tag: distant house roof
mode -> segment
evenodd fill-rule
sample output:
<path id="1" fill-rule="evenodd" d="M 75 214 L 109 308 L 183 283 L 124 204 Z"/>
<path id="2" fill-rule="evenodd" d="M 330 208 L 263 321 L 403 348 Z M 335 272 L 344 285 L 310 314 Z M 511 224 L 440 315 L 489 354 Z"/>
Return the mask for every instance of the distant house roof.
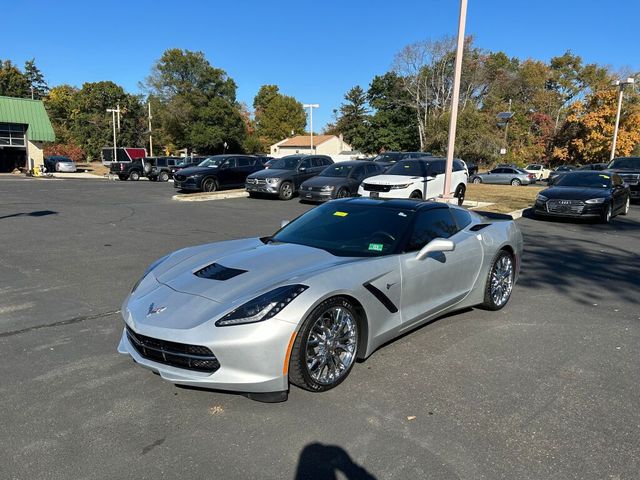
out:
<path id="1" fill-rule="evenodd" d="M 32 141 L 55 141 L 55 134 L 51 123 L 42 101 L 12 97 L 0 96 L 0 122 L 5 123 L 9 123 L 24 124 L 28 125 L 28 138 Z"/>
<path id="2" fill-rule="evenodd" d="M 277 144 L 278 147 L 290 147 L 311 148 L 311 135 L 299 135 L 285 140 Z M 335 137 L 334 135 L 313 135 L 313 143 L 314 147 L 315 147 Z"/>

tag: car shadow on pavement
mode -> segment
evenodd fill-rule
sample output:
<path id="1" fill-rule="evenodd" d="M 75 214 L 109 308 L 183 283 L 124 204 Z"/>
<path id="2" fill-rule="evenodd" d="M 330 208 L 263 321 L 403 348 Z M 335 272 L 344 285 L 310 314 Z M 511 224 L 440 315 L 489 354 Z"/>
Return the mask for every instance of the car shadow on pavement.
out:
<path id="1" fill-rule="evenodd" d="M 59 213 L 54 211 L 48 210 L 43 210 L 41 211 L 35 211 L 27 213 L 25 212 L 17 213 L 1 216 L 0 215 L 0 220 L 3 219 L 15 217 L 27 216 L 34 217 L 39 217 L 58 214 Z"/>
<path id="2" fill-rule="evenodd" d="M 533 237 L 525 237 L 525 245 L 519 285 L 532 288 L 553 288 L 556 292 L 581 303 L 597 302 L 602 296 L 598 293 L 604 289 L 608 295 L 626 302 L 638 303 L 637 289 L 640 282 L 638 275 L 638 266 L 640 262 L 640 254 L 632 242 L 624 243 L 618 241 L 618 247 L 607 241 L 607 235 L 616 235 L 640 232 L 640 223 L 623 217 L 617 217 L 609 224 L 600 224 L 579 219 L 536 219 L 532 221 L 571 224 L 574 228 L 584 226 L 586 230 L 578 231 L 576 236 L 572 236 L 570 229 L 562 233 L 538 233 Z"/>
<path id="3" fill-rule="evenodd" d="M 339 478 L 345 478 L 349 480 L 375 480 L 375 477 L 368 472 L 365 468 L 355 463 L 345 450 L 338 446 L 332 445 L 324 445 L 320 443 L 312 443 L 305 446 L 300 455 L 294 480 L 335 480 Z M 339 471 L 341 476 L 336 475 Z"/>

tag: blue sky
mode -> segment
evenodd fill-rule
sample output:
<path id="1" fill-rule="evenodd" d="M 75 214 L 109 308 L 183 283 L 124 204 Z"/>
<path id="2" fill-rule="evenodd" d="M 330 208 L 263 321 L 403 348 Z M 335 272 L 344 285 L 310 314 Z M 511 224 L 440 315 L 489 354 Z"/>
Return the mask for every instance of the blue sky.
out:
<path id="1" fill-rule="evenodd" d="M 273 1 L 158 0 L 154 1 L 114 0 L 98 2 L 71 0 L 14 0 L 1 6 L 3 18 L 0 30 L 0 59 L 9 59 L 21 65 L 33 56 L 51 85 L 66 83 L 80 86 L 85 81 L 112 80 L 134 93 L 163 51 L 172 47 L 203 51 L 212 64 L 226 70 L 238 84 L 238 99 L 250 105 L 261 84 L 278 84 L 282 92 L 305 102 L 319 103 L 322 107 L 314 112 L 314 130 L 318 130 L 331 119 L 345 92 L 357 83 L 366 88 L 373 76 L 388 70 L 396 53 L 410 42 L 456 33 L 459 0 L 381 1 L 377 0 Z M 587 61 L 638 71 L 640 67 L 637 26 L 640 15 L 640 0 L 605 1 L 599 0 L 469 0 L 467 34 L 473 34 L 479 47 L 491 50 L 502 50 L 511 56 L 546 60 L 569 49 Z"/>

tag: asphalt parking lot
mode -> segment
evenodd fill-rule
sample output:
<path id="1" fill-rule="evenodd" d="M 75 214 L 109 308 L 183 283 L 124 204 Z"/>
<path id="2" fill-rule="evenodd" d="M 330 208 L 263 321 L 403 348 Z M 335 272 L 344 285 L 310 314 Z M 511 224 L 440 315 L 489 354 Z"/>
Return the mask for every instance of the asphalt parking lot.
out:
<path id="1" fill-rule="evenodd" d="M 611 225 L 519 219 L 526 245 L 521 277 L 508 306 L 497 313 L 471 309 L 433 322 L 380 349 L 365 362 L 358 364 L 342 386 L 321 395 L 292 388 L 287 403 L 261 404 L 239 395 L 175 387 L 115 352 L 123 324 L 119 314 L 122 299 L 150 262 L 174 249 L 206 242 L 272 233 L 285 220 L 313 207 L 297 203 L 243 198 L 201 203 L 172 202 L 173 187 L 167 184 L 81 180 L 39 180 L 0 177 L 0 464 L 1 478 L 21 479 L 132 478 L 274 478 L 342 478 L 415 479 L 636 479 L 640 470 L 640 206 L 634 204 L 628 217 L 617 217 Z"/>

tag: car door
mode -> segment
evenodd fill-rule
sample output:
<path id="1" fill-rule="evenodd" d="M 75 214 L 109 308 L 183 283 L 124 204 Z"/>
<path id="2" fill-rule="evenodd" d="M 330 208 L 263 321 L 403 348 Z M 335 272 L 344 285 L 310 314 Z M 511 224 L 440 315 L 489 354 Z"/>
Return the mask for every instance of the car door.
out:
<path id="1" fill-rule="evenodd" d="M 366 175 L 366 170 L 364 165 L 358 165 L 353 168 L 349 175 L 348 179 L 348 187 L 351 194 L 354 195 L 357 193 L 359 185 L 364 179 Z"/>
<path id="2" fill-rule="evenodd" d="M 505 168 L 497 168 L 490 171 L 489 175 L 485 176 L 486 180 L 483 178 L 484 183 L 496 184 L 500 184 L 505 183 Z"/>
<path id="3" fill-rule="evenodd" d="M 624 187 L 624 183 L 621 177 L 617 174 L 611 174 L 612 188 L 612 194 L 614 205 L 614 212 L 619 211 L 625 207 L 627 198 L 626 191 Z"/>
<path id="4" fill-rule="evenodd" d="M 483 249 L 477 234 L 459 226 L 447 205 L 436 208 L 418 211 L 405 251 L 400 257 L 402 280 L 402 322 L 408 328 L 458 302 L 467 295 L 477 280 L 483 258 Z M 455 243 L 454 251 L 434 253 L 421 260 L 416 259 L 417 254 L 421 248 L 435 238 L 449 238 Z"/>
<path id="5" fill-rule="evenodd" d="M 229 157 L 224 160 L 218 168 L 216 173 L 218 185 L 221 186 L 227 186 L 234 185 L 236 181 L 237 175 L 237 159 L 234 157 Z"/>
<path id="6" fill-rule="evenodd" d="M 312 166 L 311 157 L 306 157 L 301 160 L 298 166 L 297 173 L 294 180 L 295 188 L 298 189 L 301 183 L 316 175 L 313 172 Z"/>
<path id="7" fill-rule="evenodd" d="M 259 160 L 252 157 L 246 157 L 236 157 L 237 165 L 235 169 L 234 182 L 235 185 L 244 185 L 248 175 L 258 170 L 256 165 L 259 164 Z"/>
<path id="8" fill-rule="evenodd" d="M 444 190 L 444 181 L 446 164 L 444 160 L 430 160 L 428 163 L 427 176 L 432 178 L 431 179 L 427 178 L 425 184 L 425 191 L 422 197 L 426 199 L 435 198 L 442 194 Z"/>

